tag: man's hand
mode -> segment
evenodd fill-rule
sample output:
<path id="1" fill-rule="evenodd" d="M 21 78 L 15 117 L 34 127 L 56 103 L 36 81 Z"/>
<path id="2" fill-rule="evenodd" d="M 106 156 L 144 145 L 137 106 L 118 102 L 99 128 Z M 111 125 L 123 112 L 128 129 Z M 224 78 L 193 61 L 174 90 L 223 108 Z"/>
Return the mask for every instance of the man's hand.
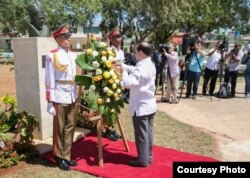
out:
<path id="1" fill-rule="evenodd" d="M 56 111 L 54 107 L 52 102 L 48 102 L 47 105 L 47 112 L 50 114 L 55 116 L 56 115 Z"/>

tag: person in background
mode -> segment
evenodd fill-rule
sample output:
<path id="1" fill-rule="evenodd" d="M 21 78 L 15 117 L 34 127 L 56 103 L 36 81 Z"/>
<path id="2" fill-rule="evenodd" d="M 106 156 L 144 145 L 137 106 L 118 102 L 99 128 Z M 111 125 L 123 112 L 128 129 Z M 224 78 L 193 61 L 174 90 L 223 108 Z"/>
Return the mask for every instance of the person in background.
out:
<path id="1" fill-rule="evenodd" d="M 156 110 L 155 85 L 156 70 L 150 56 L 151 56 L 151 46 L 146 42 L 142 42 L 135 46 L 135 56 L 137 60 L 136 66 L 129 66 L 125 64 L 122 64 L 122 75 L 123 79 L 122 83 L 124 87 L 130 89 L 129 108 L 129 112 L 133 117 L 133 123 L 137 153 L 137 157 L 135 160 L 131 160 L 128 164 L 134 167 L 147 167 L 153 160 L 153 155 L 152 151 L 153 143 L 153 123 Z"/>
<path id="2" fill-rule="evenodd" d="M 183 59 L 179 61 L 180 76 L 179 79 L 179 89 L 183 89 L 181 88 L 185 89 L 185 84 L 186 86 L 185 82 L 186 84 L 185 79 L 186 81 L 185 76 L 186 70 L 186 66 L 185 59 L 184 61 Z"/>
<path id="3" fill-rule="evenodd" d="M 129 52 L 126 52 L 125 55 L 125 64 L 133 66 L 137 65 L 136 64 L 136 59 L 134 54 L 134 50 L 135 46 L 134 44 L 131 44 L 129 50 Z M 125 89 L 123 93 L 123 96 L 126 103 L 128 103 L 129 97 L 129 89 Z"/>
<path id="4" fill-rule="evenodd" d="M 210 84 L 209 85 L 209 95 L 212 96 L 215 88 L 216 83 L 218 76 L 218 68 L 219 62 L 221 58 L 221 52 L 219 48 L 220 43 L 216 43 L 215 47 L 210 50 L 208 54 L 208 58 L 205 70 L 204 77 L 203 86 L 202 95 L 206 95 L 207 90 L 207 86 L 210 80 L 211 80 Z"/>
<path id="5" fill-rule="evenodd" d="M 200 41 L 193 41 L 189 46 L 187 50 L 187 52 L 189 55 L 188 64 L 187 83 L 187 87 L 186 98 L 189 98 L 191 94 L 191 89 L 193 88 L 192 98 L 195 99 L 197 98 L 197 94 L 199 81 L 201 74 L 202 66 L 204 61 L 205 55 L 204 51 L 202 50 L 201 43 Z"/>
<path id="6" fill-rule="evenodd" d="M 163 97 L 163 101 L 171 103 L 177 103 L 177 96 L 179 84 L 179 76 L 180 74 L 178 52 L 174 51 L 174 47 L 172 45 L 168 45 L 167 50 L 167 52 L 163 47 L 166 62 L 167 78 L 167 83 L 166 94 L 164 98 Z"/>
<path id="7" fill-rule="evenodd" d="M 245 98 L 250 98 L 250 49 L 247 54 L 242 60 L 242 64 L 246 64 L 246 67 L 244 75 L 245 79 Z"/>
<path id="8" fill-rule="evenodd" d="M 125 64 L 135 66 L 136 64 L 136 59 L 134 54 L 134 50 L 135 46 L 134 44 L 131 44 L 129 50 L 129 52 L 125 53 Z"/>
<path id="9" fill-rule="evenodd" d="M 236 44 L 232 50 L 227 54 L 225 56 L 225 60 L 229 59 L 228 60 L 227 65 L 227 69 L 228 75 L 225 74 L 225 76 L 224 80 L 227 84 L 230 80 L 231 86 L 231 97 L 235 97 L 236 90 L 236 86 L 238 74 L 238 72 L 240 65 L 241 59 L 243 58 L 244 54 L 242 50 L 241 49 L 241 45 L 237 44 Z"/>
<path id="10" fill-rule="evenodd" d="M 45 74 L 46 97 L 48 104 L 47 111 L 54 116 L 53 121 L 53 154 L 55 157 L 56 163 L 59 168 L 63 170 L 71 170 L 70 166 L 77 166 L 77 162 L 71 160 L 71 150 L 75 128 L 76 123 L 75 104 L 77 96 L 77 87 L 74 80 L 76 73 L 76 54 L 70 51 L 70 34 L 68 25 L 64 24 L 57 30 L 53 32 L 53 36 L 58 45 L 56 49 L 50 51 L 46 57 Z"/>

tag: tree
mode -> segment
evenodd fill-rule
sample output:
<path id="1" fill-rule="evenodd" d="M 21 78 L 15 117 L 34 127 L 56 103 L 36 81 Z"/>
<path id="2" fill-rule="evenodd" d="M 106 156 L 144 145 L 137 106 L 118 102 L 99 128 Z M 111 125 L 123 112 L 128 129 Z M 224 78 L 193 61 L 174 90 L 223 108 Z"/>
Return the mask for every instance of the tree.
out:
<path id="1" fill-rule="evenodd" d="M 93 20 L 94 15 L 98 12 L 100 7 L 99 0 L 92 0 L 91 2 L 87 0 L 73 0 L 69 1 L 65 0 L 40 0 L 43 6 L 45 13 L 46 13 L 45 22 L 49 26 L 52 31 L 56 29 L 61 25 L 65 23 L 70 23 L 70 25 L 77 26 L 79 25 L 82 26 L 89 20 Z M 13 36 L 18 36 L 25 35 L 27 32 L 25 21 L 29 20 L 26 8 L 29 3 L 33 3 L 28 0 L 2 0 L 0 3 L 0 23 L 2 27 L 2 31 L 5 33 L 9 33 L 15 35 Z"/>

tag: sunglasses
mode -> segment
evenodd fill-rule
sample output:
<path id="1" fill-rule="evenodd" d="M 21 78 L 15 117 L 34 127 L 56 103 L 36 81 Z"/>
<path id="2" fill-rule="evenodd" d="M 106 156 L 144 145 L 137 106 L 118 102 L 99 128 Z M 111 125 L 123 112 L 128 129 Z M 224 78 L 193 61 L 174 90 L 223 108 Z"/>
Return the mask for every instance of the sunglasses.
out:
<path id="1" fill-rule="evenodd" d="M 123 36 L 119 34 L 118 35 L 114 35 L 113 38 L 121 38 Z"/>
<path id="2" fill-rule="evenodd" d="M 59 35 L 67 39 L 71 37 L 71 33 L 64 33 Z"/>

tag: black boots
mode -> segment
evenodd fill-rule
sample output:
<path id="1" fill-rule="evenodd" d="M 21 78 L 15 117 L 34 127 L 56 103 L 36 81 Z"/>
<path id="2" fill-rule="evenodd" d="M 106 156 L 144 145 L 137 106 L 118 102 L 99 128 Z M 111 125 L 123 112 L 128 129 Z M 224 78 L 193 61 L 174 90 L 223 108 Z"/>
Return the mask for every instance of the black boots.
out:
<path id="1" fill-rule="evenodd" d="M 63 159 L 58 157 L 55 157 L 56 163 L 56 164 L 58 167 L 59 168 L 62 170 L 69 171 L 67 170 L 71 170 L 70 166 L 77 166 L 78 165 L 77 162 L 70 160 Z"/>
<path id="2" fill-rule="evenodd" d="M 115 130 L 107 130 L 105 134 L 105 137 L 112 141 L 116 141 L 121 138 L 121 136 L 117 134 Z"/>

